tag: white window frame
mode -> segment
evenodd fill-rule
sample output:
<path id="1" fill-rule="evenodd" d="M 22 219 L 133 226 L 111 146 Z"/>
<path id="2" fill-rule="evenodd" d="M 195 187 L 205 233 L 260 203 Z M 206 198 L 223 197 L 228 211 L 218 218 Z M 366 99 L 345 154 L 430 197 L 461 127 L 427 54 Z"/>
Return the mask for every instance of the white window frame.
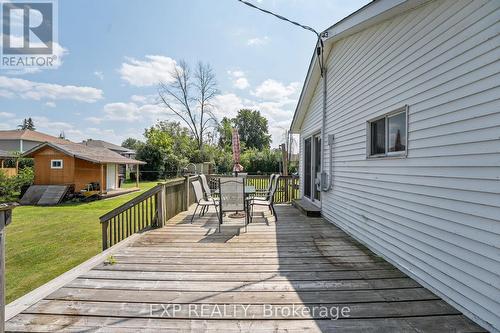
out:
<path id="1" fill-rule="evenodd" d="M 63 160 L 61 159 L 55 159 L 51 160 L 51 169 L 63 169 Z M 60 166 L 54 166 L 54 162 L 60 162 Z"/>
<path id="2" fill-rule="evenodd" d="M 408 104 L 402 107 L 390 112 L 367 121 L 367 136 L 366 155 L 367 159 L 390 158 L 406 158 L 408 154 L 408 123 L 409 109 Z M 405 118 L 406 124 L 405 149 L 404 151 L 390 152 L 388 151 L 389 147 L 389 134 L 388 119 L 391 117 L 405 112 L 406 117 Z M 381 119 L 385 119 L 385 153 L 375 154 L 371 154 L 372 143 L 371 140 L 372 136 L 371 129 L 371 124 L 376 121 Z"/>

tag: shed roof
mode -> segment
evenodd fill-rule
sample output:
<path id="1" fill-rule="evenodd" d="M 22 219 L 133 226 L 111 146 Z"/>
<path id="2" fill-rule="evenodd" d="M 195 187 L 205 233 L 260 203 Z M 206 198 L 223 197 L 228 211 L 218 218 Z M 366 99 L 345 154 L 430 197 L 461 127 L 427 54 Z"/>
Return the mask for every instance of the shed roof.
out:
<path id="1" fill-rule="evenodd" d="M 46 142 L 37 146 L 22 155 L 26 157 L 31 157 L 39 150 L 46 147 L 50 147 L 73 157 L 92 162 L 101 164 L 106 163 L 129 164 L 147 164 L 144 162 L 128 158 L 106 148 L 98 147 L 90 147 L 83 144 L 67 142 L 63 143 L 56 143 Z"/>
<path id="2" fill-rule="evenodd" d="M 54 142 L 63 143 L 68 141 L 60 138 L 43 133 L 35 131 L 29 130 L 4 130 L 0 132 L 0 140 L 28 140 L 38 142 Z"/>
<path id="3" fill-rule="evenodd" d="M 5 150 L 0 150 L 0 158 L 11 158 L 16 157 L 16 155 L 10 152 L 4 151 Z"/>

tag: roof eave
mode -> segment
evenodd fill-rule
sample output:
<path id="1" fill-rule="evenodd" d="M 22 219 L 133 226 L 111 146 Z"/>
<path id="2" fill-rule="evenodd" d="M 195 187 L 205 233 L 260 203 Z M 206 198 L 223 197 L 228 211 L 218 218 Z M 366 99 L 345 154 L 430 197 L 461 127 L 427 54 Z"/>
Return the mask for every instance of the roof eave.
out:
<path id="1" fill-rule="evenodd" d="M 325 30 L 328 34 L 328 38 L 324 39 L 326 61 L 334 42 L 363 30 L 378 23 L 391 18 L 396 15 L 415 8 L 432 0 L 375 0 Z M 320 73 L 316 59 L 316 54 L 314 51 L 299 99 L 290 128 L 290 133 L 300 133 L 307 108 L 312 97 L 314 89 L 317 85 L 320 78 Z"/>

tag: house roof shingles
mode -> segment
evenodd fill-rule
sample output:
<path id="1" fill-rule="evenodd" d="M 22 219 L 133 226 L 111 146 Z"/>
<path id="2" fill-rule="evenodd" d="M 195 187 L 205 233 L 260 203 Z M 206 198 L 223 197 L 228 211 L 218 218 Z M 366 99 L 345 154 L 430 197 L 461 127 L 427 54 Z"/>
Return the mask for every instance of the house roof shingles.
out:
<path id="1" fill-rule="evenodd" d="M 15 157 L 15 155 L 9 152 L 2 150 L 0 150 L 0 159 L 5 158 L 3 159 L 7 158 L 11 158 Z"/>
<path id="2" fill-rule="evenodd" d="M 83 144 L 67 142 L 61 143 L 46 142 L 26 152 L 23 156 L 30 157 L 39 150 L 45 147 L 51 147 L 68 155 L 81 159 L 96 163 L 100 163 L 135 164 L 146 164 L 145 162 L 125 157 L 109 149 L 100 147 L 90 147 Z"/>
<path id="3" fill-rule="evenodd" d="M 0 140 L 26 140 L 38 142 L 52 142 L 63 143 L 68 141 L 57 137 L 46 134 L 40 132 L 29 130 L 5 130 L 0 132 Z"/>
<path id="4" fill-rule="evenodd" d="M 122 153 L 128 153 L 132 154 L 136 152 L 135 151 L 131 149 L 120 146 L 106 141 L 100 140 L 89 139 L 82 142 L 82 144 L 83 144 L 90 147 L 97 147 L 106 148 L 114 151 L 118 151 Z"/>

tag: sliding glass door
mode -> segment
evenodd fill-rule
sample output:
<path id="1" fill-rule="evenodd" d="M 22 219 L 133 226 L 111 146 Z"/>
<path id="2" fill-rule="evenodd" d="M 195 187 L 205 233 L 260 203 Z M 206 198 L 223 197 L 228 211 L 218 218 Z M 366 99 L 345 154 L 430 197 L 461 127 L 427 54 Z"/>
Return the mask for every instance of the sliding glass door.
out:
<path id="1" fill-rule="evenodd" d="M 319 182 L 321 170 L 321 135 L 318 134 L 307 138 L 304 141 L 304 165 L 303 174 L 304 192 L 304 196 L 310 199 L 312 202 L 319 203 L 321 193 L 317 185 Z"/>
<path id="2" fill-rule="evenodd" d="M 312 143 L 312 138 L 308 138 L 304 140 L 304 171 L 303 169 L 304 174 L 303 178 L 304 182 L 304 196 L 310 199 L 311 199 L 311 193 L 312 185 L 311 181 L 312 175 L 312 151 L 311 147 Z"/>

